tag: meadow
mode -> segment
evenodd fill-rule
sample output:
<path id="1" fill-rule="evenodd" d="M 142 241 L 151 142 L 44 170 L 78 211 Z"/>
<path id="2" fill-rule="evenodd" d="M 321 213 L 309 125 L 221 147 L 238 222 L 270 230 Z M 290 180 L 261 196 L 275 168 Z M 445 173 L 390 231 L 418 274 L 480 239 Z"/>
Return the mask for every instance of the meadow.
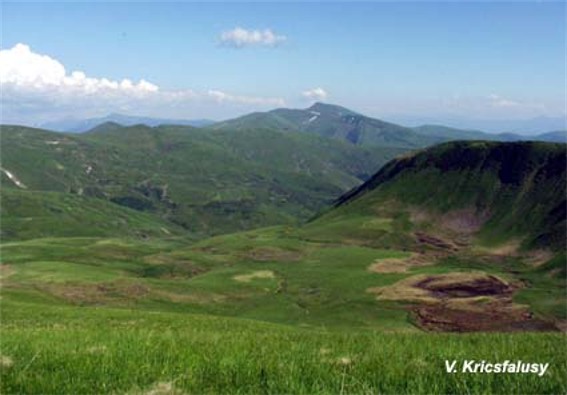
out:
<path id="1" fill-rule="evenodd" d="M 2 304 L 2 393 L 144 393 L 148 394 L 227 393 L 367 394 L 372 393 L 490 393 L 557 394 L 566 392 L 567 359 L 565 353 L 557 352 L 565 347 L 565 335 L 524 333 L 514 334 L 455 334 L 380 332 L 360 329 L 347 330 L 302 328 L 243 319 L 187 314 L 109 308 L 54 306 L 41 303 L 10 302 Z M 505 360 L 550 363 L 549 372 L 543 377 L 530 374 L 521 375 L 445 373 L 445 360 L 473 359 L 497 362 Z"/>
<path id="2" fill-rule="evenodd" d="M 492 333 L 458 334 L 424 332 L 417 328 L 405 302 L 378 300 L 366 289 L 377 286 L 388 286 L 412 274 L 462 270 L 463 261 L 448 259 L 437 265 L 411 269 L 410 273 L 372 273 L 366 269 L 372 262 L 407 257 L 407 252 L 308 239 L 309 227 L 301 233 L 288 227 L 277 227 L 212 238 L 198 242 L 179 237 L 165 239 L 49 238 L 2 244 L 1 355 L 1 392 L 7 394 L 130 393 L 134 394 L 235 393 L 359 394 L 366 393 L 499 393 L 554 394 L 567 392 L 567 358 L 564 333 Z M 533 280 L 533 287 L 518 295 L 527 303 L 534 301 L 535 310 L 544 315 L 561 314 L 560 304 L 562 287 L 552 280 L 535 274 L 521 263 L 511 260 L 506 267 L 495 268 L 476 260 L 465 263 L 473 270 L 483 269 L 505 277 L 520 269 Z M 446 373 L 445 361 L 472 359 L 499 362 L 506 360 L 551 363 L 546 376 Z M 377 221 L 365 226 L 379 229 L 392 224 Z"/>

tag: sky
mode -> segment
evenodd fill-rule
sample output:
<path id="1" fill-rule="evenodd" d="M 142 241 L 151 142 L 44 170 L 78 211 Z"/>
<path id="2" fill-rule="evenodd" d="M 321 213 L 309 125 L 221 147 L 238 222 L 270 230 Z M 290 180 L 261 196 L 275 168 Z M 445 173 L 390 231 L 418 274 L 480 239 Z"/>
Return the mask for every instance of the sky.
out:
<path id="1" fill-rule="evenodd" d="M 3 123 L 39 124 L 60 119 L 102 116 L 112 112 L 168 118 L 221 120 L 254 111 L 264 111 L 279 107 L 305 108 L 316 101 L 338 104 L 369 115 L 385 119 L 407 116 L 506 120 L 565 116 L 566 96 L 565 44 L 566 12 L 564 2 L 363 2 L 242 3 L 60 2 L 30 3 L 2 2 L 0 55 L 0 78 Z"/>

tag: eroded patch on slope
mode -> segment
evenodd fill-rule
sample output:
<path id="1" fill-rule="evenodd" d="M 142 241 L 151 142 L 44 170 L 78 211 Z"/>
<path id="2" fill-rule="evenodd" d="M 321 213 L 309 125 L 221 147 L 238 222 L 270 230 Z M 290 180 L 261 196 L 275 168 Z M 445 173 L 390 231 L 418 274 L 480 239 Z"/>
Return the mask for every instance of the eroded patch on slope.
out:
<path id="1" fill-rule="evenodd" d="M 264 247 L 257 247 L 250 250 L 243 254 L 243 257 L 252 260 L 261 262 L 276 261 L 292 262 L 299 261 L 302 257 L 301 252 L 288 250 L 276 247 L 262 246 Z"/>
<path id="2" fill-rule="evenodd" d="M 369 272 L 380 273 L 404 273 L 414 268 L 426 266 L 435 264 L 437 258 L 431 255 L 419 254 L 414 253 L 410 256 L 405 258 L 391 258 L 379 259 L 372 263 L 368 268 Z"/>
<path id="3" fill-rule="evenodd" d="M 521 283 L 511 283 L 499 277 L 482 272 L 453 272 L 439 275 L 427 275 L 423 274 L 408 277 L 390 286 L 373 288 L 367 290 L 376 294 L 378 300 L 406 301 L 417 305 L 412 308 L 417 325 L 426 330 L 437 331 L 465 332 L 478 331 L 514 331 L 537 330 L 557 330 L 553 323 L 534 317 L 527 306 L 514 303 L 512 297 L 515 291 L 521 287 Z"/>

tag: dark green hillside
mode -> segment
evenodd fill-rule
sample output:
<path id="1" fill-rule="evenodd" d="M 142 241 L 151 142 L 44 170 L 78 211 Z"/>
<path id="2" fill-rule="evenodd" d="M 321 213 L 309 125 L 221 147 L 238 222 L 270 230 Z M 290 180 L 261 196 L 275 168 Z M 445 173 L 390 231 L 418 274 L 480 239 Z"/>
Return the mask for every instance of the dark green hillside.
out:
<path id="1" fill-rule="evenodd" d="M 438 136 L 431 136 L 417 133 L 412 129 L 368 117 L 339 106 L 320 103 L 316 103 L 305 110 L 295 109 L 277 109 L 270 112 L 249 114 L 239 118 L 218 123 L 209 127 L 218 130 L 239 130 L 259 127 L 283 131 L 296 131 L 344 141 L 355 145 L 411 148 L 422 147 L 440 142 L 445 140 Z"/>
<path id="2" fill-rule="evenodd" d="M 561 249 L 565 247 L 566 215 L 566 147 L 562 144 L 527 142 L 509 143 L 479 142 L 454 142 L 444 144 L 396 159 L 385 166 L 366 183 L 341 197 L 338 202 L 339 209 L 330 215 L 361 210 L 367 212 L 394 201 L 407 207 L 416 207 L 442 215 L 455 210 L 468 210 L 468 222 L 478 222 L 480 238 L 489 244 L 515 239 L 523 240 L 523 246 L 537 246 Z"/>
<path id="3" fill-rule="evenodd" d="M 369 177 L 385 162 L 404 150 L 389 148 L 364 148 L 341 142 L 297 133 L 284 133 L 272 130 L 211 131 L 184 126 L 165 126 L 152 128 L 142 125 L 127 127 L 106 123 L 85 134 L 65 134 L 16 126 L 3 126 L 1 151 L 3 187 L 16 189 L 25 188 L 30 191 L 53 191 L 103 199 L 135 210 L 153 214 L 182 226 L 198 235 L 215 234 L 281 223 L 293 223 L 311 216 L 339 195 Z M 21 185 L 8 177 L 6 172 L 12 175 Z"/>

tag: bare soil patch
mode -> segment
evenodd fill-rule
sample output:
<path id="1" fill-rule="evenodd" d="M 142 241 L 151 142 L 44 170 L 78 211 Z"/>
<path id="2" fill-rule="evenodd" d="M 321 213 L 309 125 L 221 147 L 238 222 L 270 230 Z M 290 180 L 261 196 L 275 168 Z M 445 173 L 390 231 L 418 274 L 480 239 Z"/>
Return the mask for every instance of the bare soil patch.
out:
<path id="1" fill-rule="evenodd" d="M 495 276 L 486 274 L 481 272 L 477 273 L 468 273 L 457 272 L 428 277 L 414 284 L 415 287 L 428 291 L 437 298 L 466 298 L 478 296 L 496 296 L 508 295 L 512 293 L 513 287 L 505 281 Z"/>
<path id="2" fill-rule="evenodd" d="M 471 208 L 458 210 L 451 211 L 440 217 L 440 225 L 445 228 L 457 233 L 470 235 L 479 231 L 487 220 L 491 217 L 488 212 L 478 212 Z"/>
<path id="3" fill-rule="evenodd" d="M 450 241 L 445 240 L 439 237 L 430 235 L 419 231 L 414 233 L 416 238 L 416 242 L 421 246 L 449 252 L 455 252 L 459 250 L 458 246 L 454 243 Z"/>
<path id="4" fill-rule="evenodd" d="M 431 265 L 435 263 L 436 259 L 433 255 L 418 254 L 413 254 L 409 257 L 405 258 L 394 258 L 378 259 L 368 267 L 369 271 L 377 273 L 403 273 L 413 268 Z"/>
<path id="5" fill-rule="evenodd" d="M 299 252 L 287 250 L 275 247 L 258 247 L 247 251 L 244 255 L 245 258 L 261 262 L 275 261 L 292 262 L 298 261 L 302 258 L 302 254 Z"/>
<path id="6" fill-rule="evenodd" d="M 437 275 L 417 275 L 406 278 L 390 286 L 369 289 L 368 291 L 377 294 L 377 298 L 381 300 L 392 300 L 412 302 L 416 304 L 411 308 L 417 325 L 426 330 L 433 331 L 467 332 L 482 331 L 522 331 L 557 330 L 556 326 L 551 322 L 535 317 L 529 310 L 527 306 L 517 304 L 512 301 L 513 293 L 521 287 L 521 283 L 511 283 L 499 277 L 482 272 L 454 272 Z"/>
<path id="7" fill-rule="evenodd" d="M 87 283 L 75 284 L 54 284 L 52 283 L 42 286 L 48 293 L 74 304 L 105 304 L 111 302 L 126 302 L 140 299 L 148 295 L 151 289 L 147 286 L 139 283 L 132 283 L 118 280 L 113 282 L 91 284 Z"/>
<path id="8" fill-rule="evenodd" d="M 552 331 L 557 330 L 554 324 L 534 317 L 526 307 L 515 305 L 509 300 L 493 299 L 483 305 L 482 310 L 476 310 L 456 308 L 450 308 L 442 303 L 429 306 L 422 306 L 414 310 L 419 326 L 426 330 L 435 331 L 460 332 L 491 331 L 511 332 L 518 331 Z"/>

